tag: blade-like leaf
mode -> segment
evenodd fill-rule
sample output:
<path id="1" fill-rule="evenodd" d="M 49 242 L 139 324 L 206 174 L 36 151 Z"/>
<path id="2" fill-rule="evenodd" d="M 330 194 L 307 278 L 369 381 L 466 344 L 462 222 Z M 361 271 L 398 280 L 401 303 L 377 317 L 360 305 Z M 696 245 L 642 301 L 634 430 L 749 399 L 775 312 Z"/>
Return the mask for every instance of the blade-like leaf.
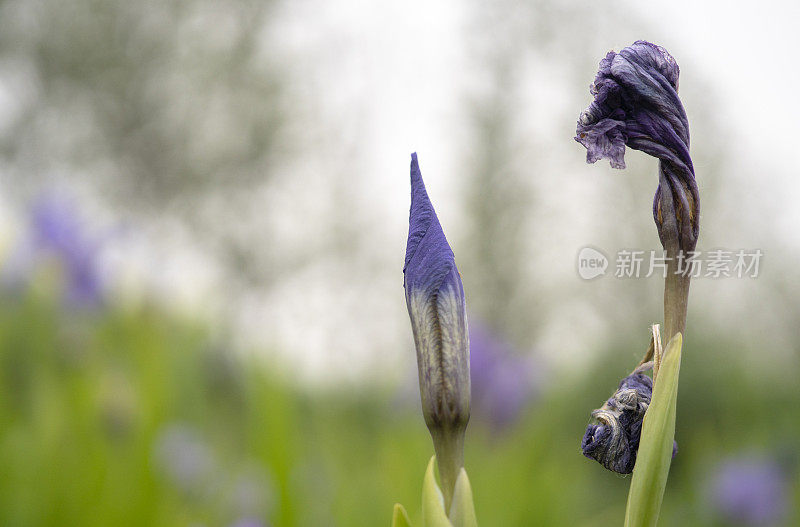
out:
<path id="1" fill-rule="evenodd" d="M 404 507 L 401 504 L 397 503 L 394 506 L 392 523 L 392 527 L 411 527 L 411 523 L 407 513 Z"/>
<path id="2" fill-rule="evenodd" d="M 477 521 L 474 508 L 471 486 L 466 471 L 462 468 L 456 481 L 452 505 L 451 505 L 449 517 L 450 521 L 454 527 L 477 527 Z"/>
<path id="3" fill-rule="evenodd" d="M 435 480 L 434 469 L 435 456 L 430 459 L 424 478 L 422 497 L 422 513 L 423 527 L 453 527 L 445 513 L 443 496 Z"/>
<path id="4" fill-rule="evenodd" d="M 664 354 L 654 388 L 651 402 L 644 418 L 639 449 L 631 483 L 626 510 L 625 527 L 654 527 L 657 522 L 671 462 L 675 427 L 678 382 L 682 345 L 682 335 L 678 332 L 670 341 Z"/>

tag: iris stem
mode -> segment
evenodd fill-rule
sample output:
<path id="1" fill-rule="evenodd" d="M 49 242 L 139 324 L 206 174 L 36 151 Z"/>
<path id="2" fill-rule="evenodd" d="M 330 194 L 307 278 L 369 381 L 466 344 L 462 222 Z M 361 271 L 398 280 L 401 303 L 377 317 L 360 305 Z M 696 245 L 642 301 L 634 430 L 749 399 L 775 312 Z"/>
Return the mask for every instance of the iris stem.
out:
<path id="1" fill-rule="evenodd" d="M 685 251 L 694 251 L 694 242 L 690 247 L 685 239 L 683 246 L 679 224 L 678 198 L 674 194 L 665 170 L 667 166 L 662 160 L 659 165 L 659 178 L 661 193 L 660 207 L 656 221 L 659 226 L 659 235 L 666 254 L 667 262 L 667 275 L 665 279 L 664 300 L 664 335 L 663 342 L 668 344 L 676 333 L 680 333 L 685 336 L 685 328 L 687 312 L 689 287 L 691 278 L 690 269 L 682 269 L 681 265 L 689 255 Z M 691 212 L 684 210 L 683 214 L 691 214 Z"/>
<path id="2" fill-rule="evenodd" d="M 445 503 L 445 510 L 449 511 L 452 502 L 456 481 L 463 465 L 463 449 L 465 429 L 447 429 L 431 430 L 441 484 L 441 488 Z"/>
<path id="3" fill-rule="evenodd" d="M 668 260 L 667 267 L 667 276 L 665 280 L 664 299 L 665 334 L 666 338 L 662 341 L 668 343 L 676 333 L 685 334 L 685 329 L 688 304 L 688 296 L 691 277 L 687 273 L 679 271 L 678 251 L 667 249 L 667 256 Z"/>

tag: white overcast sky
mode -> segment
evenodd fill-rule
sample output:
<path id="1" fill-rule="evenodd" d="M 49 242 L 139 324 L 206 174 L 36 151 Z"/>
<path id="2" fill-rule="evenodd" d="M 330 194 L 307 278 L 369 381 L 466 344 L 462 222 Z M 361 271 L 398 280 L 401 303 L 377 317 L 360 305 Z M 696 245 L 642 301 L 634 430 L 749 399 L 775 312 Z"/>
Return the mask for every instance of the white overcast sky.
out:
<path id="1" fill-rule="evenodd" d="M 457 229 L 459 212 L 450 183 L 457 181 L 463 137 L 457 137 L 469 72 L 475 70 L 466 37 L 471 15 L 458 0 L 389 2 L 326 2 L 307 0 L 288 5 L 281 41 L 299 59 L 294 65 L 295 75 L 323 86 L 324 102 L 320 107 L 340 138 L 358 145 L 359 172 L 366 175 L 355 182 L 366 206 L 376 210 L 386 234 L 373 247 L 377 253 L 402 252 L 408 209 L 407 169 L 409 152 L 418 150 L 426 181 L 441 217 L 448 221 L 447 233 Z M 623 0 L 632 16 L 619 29 L 603 27 L 601 31 L 611 39 L 604 48 L 596 50 L 598 61 L 608 49 L 618 49 L 641 37 L 662 45 L 675 56 L 681 67 L 681 85 L 696 80 L 708 88 L 726 135 L 738 143 L 735 168 L 764 179 L 751 183 L 776 214 L 775 237 L 787 246 L 800 247 L 800 213 L 794 205 L 800 201 L 800 173 L 793 127 L 800 119 L 795 93 L 800 85 L 798 65 L 800 2 L 767 0 L 758 3 L 679 0 L 657 2 Z M 325 372 L 336 366 L 311 347 L 294 355 L 314 371 Z M 308 331 L 288 317 L 279 334 L 299 350 Z M 374 366 L 367 348 L 363 355 L 353 351 L 351 364 L 360 364 L 367 372 Z M 582 348 L 582 342 L 567 342 L 567 333 L 556 327 L 553 333 L 561 348 Z M 685 100 L 690 118 L 704 100 Z M 402 319 L 402 302 L 398 301 L 388 312 Z M 590 100 L 588 92 L 575 108 L 575 117 Z M 587 71 L 586 86 L 594 75 Z M 386 295 L 399 292 L 387 287 Z M 400 274 L 392 278 L 400 284 Z"/>
<path id="2" fill-rule="evenodd" d="M 703 76 L 715 79 L 716 95 L 724 100 L 736 127 L 754 157 L 785 160 L 794 175 L 798 173 L 797 139 L 793 130 L 800 117 L 800 106 L 797 102 L 800 74 L 798 51 L 800 51 L 800 2 L 771 0 L 755 2 L 681 0 L 655 3 L 625 0 L 654 30 L 663 34 L 663 40 L 673 41 L 684 53 L 692 52 L 692 66 L 703 69 Z M 795 182 L 792 189 L 796 197 L 800 182 Z M 682 66 L 682 77 L 687 73 Z"/>
<path id="3" fill-rule="evenodd" d="M 386 2 L 294 0 L 281 7 L 281 22 L 271 42 L 284 48 L 297 89 L 312 98 L 313 107 L 307 111 L 335 133 L 335 140 L 358 152 L 353 169 L 360 204 L 379 224 L 373 250 L 388 262 L 401 261 L 407 227 L 409 152 L 419 150 L 426 181 L 441 217 L 448 220 L 447 232 L 458 225 L 457 197 L 447 186 L 456 179 L 463 138 L 455 137 L 462 117 L 465 88 L 472 63 L 464 33 L 471 16 L 460 0 Z M 598 61 L 607 49 L 619 49 L 640 37 L 665 46 L 681 65 L 681 85 L 700 78 L 711 90 L 727 134 L 739 143 L 737 163 L 762 179 L 753 183 L 777 211 L 776 237 L 785 245 L 800 249 L 800 171 L 794 127 L 800 120 L 800 109 L 795 99 L 800 83 L 798 64 L 800 2 L 769 0 L 757 2 L 671 0 L 667 2 L 621 1 L 643 27 L 602 30 L 613 40 L 596 52 Z M 400 262 L 375 289 L 375 317 L 397 321 L 398 327 L 358 342 L 357 328 L 351 334 L 341 331 L 341 322 L 324 323 L 337 299 L 336 290 L 327 290 L 328 276 L 302 278 L 303 291 L 287 285 L 287 294 L 297 293 L 298 299 L 275 305 L 274 299 L 264 298 L 262 307 L 248 305 L 245 322 L 257 342 L 263 338 L 287 353 L 294 365 L 310 379 L 318 379 L 345 362 L 348 376 L 357 377 L 367 371 L 399 369 L 374 353 L 375 338 L 409 340 L 401 288 Z M 200 307 L 226 287 L 207 258 L 191 249 L 191 245 L 157 238 L 122 250 L 116 260 L 146 266 L 154 246 L 167 250 L 177 245 L 183 248 L 171 274 L 157 269 L 174 290 L 170 295 Z M 325 153 L 307 152 L 308 163 L 298 169 L 297 180 L 342 161 Z M 581 341 L 566 342 L 572 333 L 553 328 L 562 349 L 581 348 Z M 577 114 L 589 101 L 588 93 L 582 102 L 568 101 Z M 322 192 L 304 194 L 303 199 L 330 199 Z M 329 349 L 336 346 L 348 361 L 332 358 Z M 686 100 L 689 117 L 702 100 Z M 0 207 L 0 221 L 10 223 L 5 207 Z M 570 240 L 566 234 L 562 245 L 586 240 Z M 306 300 L 315 294 L 317 308 Z M 411 354 L 401 364 L 410 368 Z M 563 250 L 571 259 L 574 247 Z M 581 152 L 567 137 L 564 142 Z M 564 185 L 587 184 L 565 180 Z M 267 329 L 265 321 L 278 320 Z M 587 72 L 587 87 L 594 72 Z"/>
<path id="4" fill-rule="evenodd" d="M 346 138 L 351 126 L 368 130 L 368 141 L 360 143 L 367 168 L 380 174 L 388 164 L 404 166 L 410 150 L 418 150 L 426 172 L 446 177 L 456 170 L 452 125 L 464 90 L 464 70 L 468 68 L 463 29 L 470 19 L 462 2 L 451 0 L 437 1 L 409 0 L 405 2 L 326 2 L 308 1 L 291 4 L 286 29 L 289 48 L 311 53 L 317 59 L 308 66 L 311 77 L 321 73 L 310 69 L 331 68 L 320 77 L 331 84 L 326 105 Z M 794 123 L 800 122 L 800 107 L 795 101 L 800 82 L 798 51 L 800 47 L 800 3 L 792 0 L 766 0 L 758 2 L 674 0 L 667 2 L 622 1 L 642 24 L 641 29 L 627 27 L 619 32 L 603 30 L 616 40 L 597 52 L 598 60 L 607 49 L 621 49 L 633 38 L 644 38 L 664 46 L 679 60 L 682 84 L 698 78 L 712 89 L 714 100 L 724 112 L 719 121 L 730 126 L 731 137 L 741 142 L 741 162 L 763 170 L 788 209 L 782 227 L 787 237 L 800 237 L 795 231 L 800 215 L 791 211 L 800 198 L 800 179 L 793 177 L 800 172 Z M 404 181 L 383 177 L 370 192 L 405 199 Z M 694 108 L 686 101 L 690 117 Z"/>

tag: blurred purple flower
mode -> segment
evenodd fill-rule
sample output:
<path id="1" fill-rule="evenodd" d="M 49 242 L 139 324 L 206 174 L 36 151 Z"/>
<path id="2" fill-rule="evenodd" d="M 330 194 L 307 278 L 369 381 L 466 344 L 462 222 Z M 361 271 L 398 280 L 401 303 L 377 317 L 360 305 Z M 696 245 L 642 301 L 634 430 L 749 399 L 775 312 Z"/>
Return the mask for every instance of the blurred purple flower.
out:
<path id="1" fill-rule="evenodd" d="M 267 524 L 260 520 L 255 518 L 243 518 L 238 520 L 231 524 L 231 527 L 267 527 Z"/>
<path id="2" fill-rule="evenodd" d="M 40 196 L 30 208 L 29 224 L 25 239 L 21 242 L 4 267 L 3 277 L 5 282 L 19 285 L 26 284 L 30 281 L 39 263 L 48 258 L 55 258 L 62 268 L 64 285 L 64 299 L 69 305 L 89 307 L 102 302 L 104 286 L 99 259 L 100 241 L 90 236 L 77 208 L 71 200 L 52 194 Z"/>
<path id="3" fill-rule="evenodd" d="M 102 296 L 102 281 L 98 262 L 99 243 L 89 237 L 84 224 L 78 212 L 70 201 L 52 196 L 48 196 L 37 201 L 34 205 L 31 216 L 32 237 L 37 248 L 54 253 L 63 263 L 66 276 L 66 299 L 70 304 L 93 305 L 99 302 Z"/>
<path id="4" fill-rule="evenodd" d="M 771 526 L 781 524 L 785 519 L 788 508 L 788 493 L 786 476 L 775 461 L 764 457 L 751 456 L 743 458 L 733 458 L 725 461 L 719 465 L 713 475 L 710 488 L 713 504 L 716 511 L 726 522 L 735 525 L 758 526 Z"/>
<path id="5" fill-rule="evenodd" d="M 268 513 L 272 513 L 276 505 L 274 485 L 269 475 L 260 464 L 251 460 L 233 474 L 225 489 L 225 501 L 228 509 L 231 513 L 231 517 L 239 517 L 247 519 L 265 517 Z"/>
<path id="6" fill-rule="evenodd" d="M 174 423 L 164 427 L 156 438 L 154 448 L 154 456 L 157 468 L 162 472 L 171 483 L 188 494 L 195 495 L 201 494 L 208 489 L 207 486 L 216 470 L 216 461 L 210 448 L 197 429 L 189 425 Z"/>
<path id="7" fill-rule="evenodd" d="M 474 412 L 480 414 L 498 429 L 506 428 L 514 423 L 531 399 L 540 389 L 541 377 L 535 363 L 529 358 L 518 355 L 509 343 L 496 333 L 492 332 L 486 325 L 472 318 L 470 325 L 470 359 L 472 379 L 472 398 Z"/>

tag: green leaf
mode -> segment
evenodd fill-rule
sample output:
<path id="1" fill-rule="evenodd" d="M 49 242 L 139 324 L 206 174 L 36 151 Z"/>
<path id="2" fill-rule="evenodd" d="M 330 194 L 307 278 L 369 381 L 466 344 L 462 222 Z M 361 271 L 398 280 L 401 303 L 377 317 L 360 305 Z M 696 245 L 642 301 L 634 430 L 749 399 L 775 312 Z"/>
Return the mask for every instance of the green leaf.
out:
<path id="1" fill-rule="evenodd" d="M 423 484 L 422 501 L 422 515 L 423 527 L 453 527 L 445 513 L 443 496 L 435 480 L 434 469 L 435 456 L 433 456 L 429 462 L 425 475 Z"/>
<path id="2" fill-rule="evenodd" d="M 664 354 L 654 388 L 651 403 L 644 418 L 638 455 L 634 469 L 627 504 L 625 522 L 626 527 L 656 526 L 671 462 L 675 427 L 678 380 L 682 348 L 682 335 L 678 332 L 670 341 Z"/>
<path id="3" fill-rule="evenodd" d="M 460 472 L 456 481 L 452 506 L 451 504 L 449 519 L 454 527 L 477 527 L 477 521 L 474 508 L 471 486 L 465 469 L 461 468 Z"/>
<path id="4" fill-rule="evenodd" d="M 392 527 L 411 527 L 411 523 L 407 513 L 404 507 L 401 504 L 397 503 L 394 506 L 392 523 Z"/>

